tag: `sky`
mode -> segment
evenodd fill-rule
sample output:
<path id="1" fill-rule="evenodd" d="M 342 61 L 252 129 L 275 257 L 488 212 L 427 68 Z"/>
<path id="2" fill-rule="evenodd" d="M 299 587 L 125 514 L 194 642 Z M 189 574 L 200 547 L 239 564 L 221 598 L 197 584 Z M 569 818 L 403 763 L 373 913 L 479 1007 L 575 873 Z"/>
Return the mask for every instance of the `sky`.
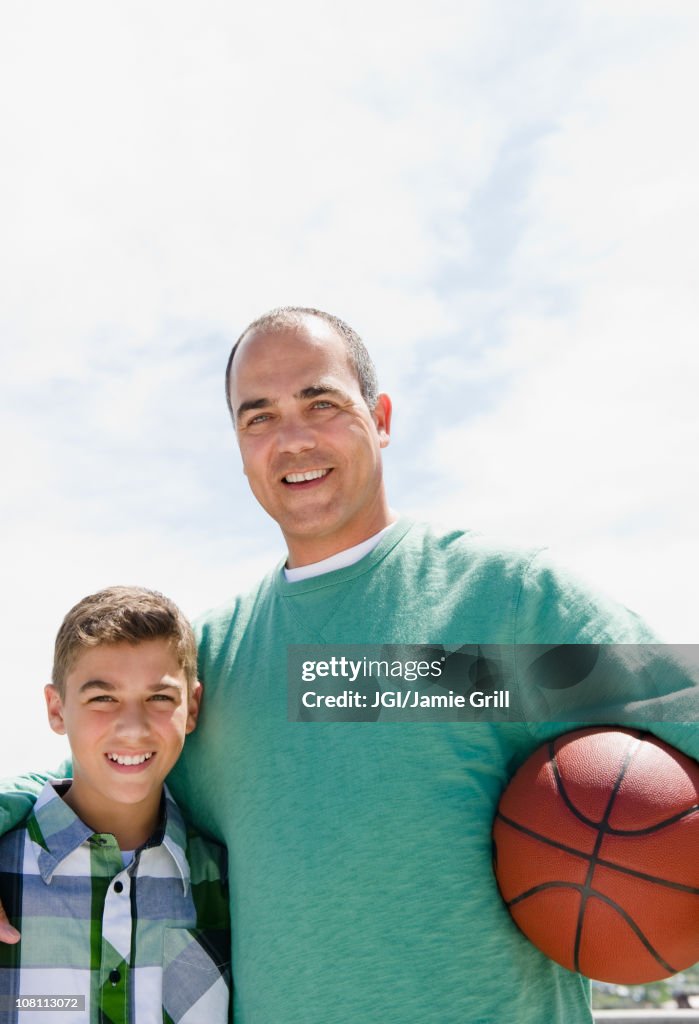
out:
<path id="1" fill-rule="evenodd" d="M 0 772 L 56 767 L 66 748 L 47 726 L 41 689 L 50 676 L 54 635 L 66 610 L 85 594 L 115 583 L 137 583 L 166 592 L 192 617 L 250 585 L 285 554 L 280 535 L 248 493 L 225 404 L 222 378 L 230 347 L 249 320 L 280 304 L 312 305 L 338 314 L 360 332 L 376 361 L 383 387 L 394 399 L 393 438 L 385 457 L 390 500 L 399 512 L 553 549 L 565 562 L 647 618 L 670 642 L 696 643 L 698 382 L 699 260 L 699 143 L 696 130 L 698 7 L 678 0 L 385 2 L 232 5 L 221 0 L 105 3 L 37 0 L 0 10 L 0 123 L 3 152 L 0 197 L 2 500 L 4 668 Z"/>

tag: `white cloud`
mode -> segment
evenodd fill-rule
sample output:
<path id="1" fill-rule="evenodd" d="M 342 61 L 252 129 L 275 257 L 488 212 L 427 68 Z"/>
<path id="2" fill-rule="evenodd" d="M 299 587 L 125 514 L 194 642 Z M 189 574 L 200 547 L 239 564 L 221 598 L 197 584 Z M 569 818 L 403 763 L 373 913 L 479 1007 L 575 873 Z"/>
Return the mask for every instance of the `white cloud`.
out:
<path id="1" fill-rule="evenodd" d="M 453 374 L 464 394 L 463 408 L 426 440 L 422 461 L 433 468 L 432 497 L 421 499 L 419 511 L 463 521 L 525 540 L 554 542 L 569 560 L 643 612 L 672 639 L 696 641 L 696 603 L 691 589 L 699 564 L 694 512 L 699 494 L 695 458 L 699 436 L 699 417 L 695 397 L 699 358 L 694 340 L 699 311 L 694 270 L 698 258 L 699 204 L 692 184 L 699 172 L 699 149 L 688 127 L 696 84 L 694 54 L 697 20 L 691 32 L 643 33 L 635 21 L 629 41 L 599 9 L 580 32 L 603 29 L 576 91 L 555 130 L 540 142 L 522 211 L 523 227 L 511 263 L 512 300 L 498 318 L 499 343 L 482 349 L 459 370 L 459 354 L 445 353 L 432 367 L 433 375 Z M 561 309 L 551 308 L 539 296 L 562 288 Z"/>
<path id="2" fill-rule="evenodd" d="M 695 533 L 697 210 L 698 155 L 693 132 L 697 17 L 683 3 L 463 4 L 402 5 L 365 0 L 340 10 L 315 2 L 234 7 L 226 3 L 57 4 L 40 1 L 4 12 L 0 44 L 0 106 L 7 157 L 3 166 L 0 329 L 5 339 L 0 426 L 10 442 L 3 471 L 6 663 L 17 692 L 17 717 L 2 723 L 4 768 L 46 762 L 33 722 L 57 624 L 71 603 L 92 589 L 129 578 L 170 592 L 192 614 L 236 591 L 279 556 L 278 535 L 247 494 L 223 405 L 222 371 L 231 341 L 249 319 L 280 303 L 329 307 L 362 330 L 396 399 L 396 440 L 389 457 L 394 504 L 467 525 L 560 543 L 571 558 L 662 625 L 695 628 L 688 582 L 698 569 Z"/>

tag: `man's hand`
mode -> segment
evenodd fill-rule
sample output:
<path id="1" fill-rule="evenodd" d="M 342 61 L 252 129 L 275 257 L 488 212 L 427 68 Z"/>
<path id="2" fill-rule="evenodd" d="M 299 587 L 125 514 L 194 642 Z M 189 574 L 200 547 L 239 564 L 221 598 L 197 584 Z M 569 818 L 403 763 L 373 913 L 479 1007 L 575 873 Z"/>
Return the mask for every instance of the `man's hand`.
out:
<path id="1" fill-rule="evenodd" d="M 0 942 L 11 944 L 17 943 L 20 939 L 20 932 L 10 924 L 5 913 L 2 903 L 0 903 Z"/>

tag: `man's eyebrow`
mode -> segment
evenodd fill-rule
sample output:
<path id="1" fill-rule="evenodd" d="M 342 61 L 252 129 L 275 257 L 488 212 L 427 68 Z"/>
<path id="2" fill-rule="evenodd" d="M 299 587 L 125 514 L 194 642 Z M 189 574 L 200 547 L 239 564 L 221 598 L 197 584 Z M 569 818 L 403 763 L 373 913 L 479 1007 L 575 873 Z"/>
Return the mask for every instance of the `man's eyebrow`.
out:
<path id="1" fill-rule="evenodd" d="M 348 398 L 347 393 L 342 389 L 329 384 L 321 383 L 310 385 L 295 394 L 294 397 L 298 399 L 309 399 L 321 396 L 325 394 L 335 395 L 344 399 Z"/>
<path id="2" fill-rule="evenodd" d="M 308 386 L 295 393 L 293 397 L 298 400 L 306 400 L 329 394 L 347 400 L 349 396 L 344 390 L 328 383 L 319 382 Z M 245 412 L 277 406 L 276 400 L 261 397 L 256 399 L 246 400 L 239 405 L 236 412 L 236 420 L 240 419 Z"/>
<path id="3" fill-rule="evenodd" d="M 117 688 L 113 684 L 99 679 L 92 679 L 94 680 L 89 680 L 82 684 L 78 692 L 83 693 L 93 689 L 97 689 L 109 691 L 113 691 Z"/>
<path id="4" fill-rule="evenodd" d="M 242 402 L 236 412 L 236 419 L 239 419 L 246 411 L 264 408 L 274 405 L 275 403 L 266 398 L 259 398 Z"/>

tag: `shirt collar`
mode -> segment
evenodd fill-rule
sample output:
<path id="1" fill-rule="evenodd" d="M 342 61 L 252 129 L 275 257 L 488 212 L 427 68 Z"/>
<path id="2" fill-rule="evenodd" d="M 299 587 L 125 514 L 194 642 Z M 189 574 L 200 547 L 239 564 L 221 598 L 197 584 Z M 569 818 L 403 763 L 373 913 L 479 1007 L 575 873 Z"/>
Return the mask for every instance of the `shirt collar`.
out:
<path id="1" fill-rule="evenodd" d="M 395 524 L 395 519 L 380 531 L 358 544 L 343 550 L 320 561 L 295 568 L 283 568 L 284 577 L 287 582 L 292 583 L 322 575 L 354 564 L 362 559 L 376 547 L 381 539 Z"/>
<path id="2" fill-rule="evenodd" d="M 49 885 L 58 866 L 83 843 L 97 835 L 75 813 L 61 797 L 68 787 L 71 779 L 47 782 L 37 800 L 26 826 L 31 840 L 41 848 L 37 858 L 39 871 L 44 882 Z M 140 850 L 145 853 L 149 849 L 165 850 L 174 862 L 182 881 L 185 897 L 188 893 L 190 882 L 190 871 L 185 851 L 186 843 L 186 827 L 180 811 L 166 787 L 164 787 L 163 800 L 163 822 L 158 830 Z"/>
<path id="3" fill-rule="evenodd" d="M 179 808 L 173 799 L 167 787 L 164 785 L 165 821 L 165 829 L 161 845 L 169 852 L 177 867 L 182 880 L 184 895 L 188 894 L 190 882 L 190 872 L 189 863 L 186 855 L 187 829 Z"/>

